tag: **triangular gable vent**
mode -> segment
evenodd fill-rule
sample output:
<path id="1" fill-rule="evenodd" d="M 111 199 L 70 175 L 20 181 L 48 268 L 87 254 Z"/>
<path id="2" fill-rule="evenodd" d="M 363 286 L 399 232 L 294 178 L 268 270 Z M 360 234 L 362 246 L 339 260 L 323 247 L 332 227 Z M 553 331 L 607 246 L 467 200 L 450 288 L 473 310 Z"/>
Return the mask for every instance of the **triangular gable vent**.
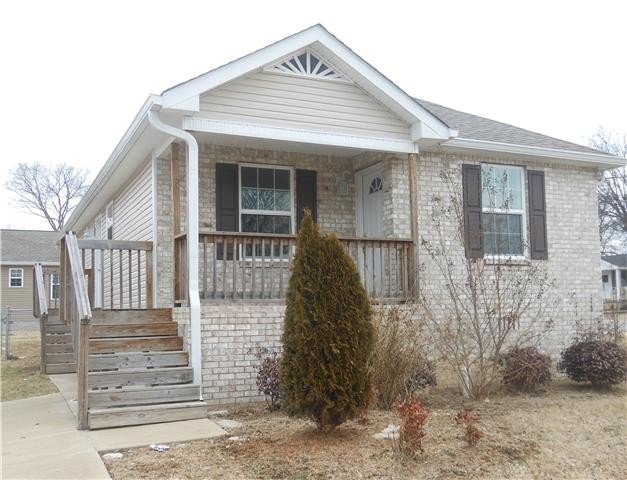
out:
<path id="1" fill-rule="evenodd" d="M 339 72 L 326 61 L 322 59 L 319 55 L 309 50 L 305 50 L 283 60 L 271 66 L 265 68 L 265 71 L 277 73 L 281 73 L 306 76 L 318 78 L 348 82 L 353 82 L 346 76 Z"/>

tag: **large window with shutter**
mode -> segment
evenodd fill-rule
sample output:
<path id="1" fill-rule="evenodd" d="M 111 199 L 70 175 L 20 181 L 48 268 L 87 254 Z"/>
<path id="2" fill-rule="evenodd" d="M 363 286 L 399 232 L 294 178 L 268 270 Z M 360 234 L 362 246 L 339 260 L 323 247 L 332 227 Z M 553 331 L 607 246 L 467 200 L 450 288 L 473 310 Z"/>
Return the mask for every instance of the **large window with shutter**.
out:
<path id="1" fill-rule="evenodd" d="M 484 258 L 482 257 L 546 260 L 548 256 L 546 217 L 547 213 L 544 172 L 525 169 L 517 166 L 490 164 L 463 164 L 462 169 L 465 253 L 468 258 Z"/>
<path id="2" fill-rule="evenodd" d="M 289 234 L 293 232 L 294 213 L 293 188 L 293 170 L 289 167 L 273 167 L 250 165 L 240 165 L 240 186 L 239 190 L 240 210 L 240 228 L 242 232 L 249 232 L 283 234 Z"/>
<path id="3" fill-rule="evenodd" d="M 523 167 L 488 164 L 482 164 L 481 169 L 482 193 L 482 223 L 484 254 L 494 256 L 522 257 L 526 255 L 526 223 L 524 185 L 524 172 Z"/>

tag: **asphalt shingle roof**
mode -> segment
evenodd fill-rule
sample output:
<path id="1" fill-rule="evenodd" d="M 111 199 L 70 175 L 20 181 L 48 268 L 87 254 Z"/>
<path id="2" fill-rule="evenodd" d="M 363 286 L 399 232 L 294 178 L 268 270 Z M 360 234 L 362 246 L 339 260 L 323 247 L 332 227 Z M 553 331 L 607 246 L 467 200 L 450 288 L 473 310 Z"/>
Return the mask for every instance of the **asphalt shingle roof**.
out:
<path id="1" fill-rule="evenodd" d="M 451 128 L 459 130 L 459 137 L 469 139 L 521 145 L 600 154 L 606 153 L 591 148 L 562 140 L 497 121 L 452 109 L 435 103 L 420 99 L 414 99 L 421 105 L 428 110 Z"/>
<path id="2" fill-rule="evenodd" d="M 57 242 L 62 236 L 61 232 L 29 230 L 18 230 L 2 229 L 0 232 L 0 259 L 2 263 L 19 262 L 34 262 L 59 263 L 59 251 Z"/>
<path id="3" fill-rule="evenodd" d="M 607 262 L 615 266 L 623 268 L 627 268 L 627 254 L 620 254 L 616 255 L 602 256 L 602 259 Z"/>

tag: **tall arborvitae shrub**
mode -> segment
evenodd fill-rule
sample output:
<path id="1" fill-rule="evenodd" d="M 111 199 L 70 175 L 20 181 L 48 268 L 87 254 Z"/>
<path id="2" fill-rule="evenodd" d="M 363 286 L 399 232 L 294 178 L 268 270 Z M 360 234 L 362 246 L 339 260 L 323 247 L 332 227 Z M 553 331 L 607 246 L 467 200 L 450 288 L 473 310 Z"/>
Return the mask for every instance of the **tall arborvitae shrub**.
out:
<path id="1" fill-rule="evenodd" d="M 310 213 L 306 212 L 298 234 L 297 249 L 288 291 L 283 338 L 283 360 L 281 374 L 284 409 L 291 415 L 310 417 L 321 430 L 328 431 L 347 420 L 356 416 L 366 407 L 371 386 L 368 370 L 368 360 L 373 349 L 374 337 L 369 300 L 355 265 L 335 236 L 324 236 L 320 234 L 318 226 L 314 224 Z"/>

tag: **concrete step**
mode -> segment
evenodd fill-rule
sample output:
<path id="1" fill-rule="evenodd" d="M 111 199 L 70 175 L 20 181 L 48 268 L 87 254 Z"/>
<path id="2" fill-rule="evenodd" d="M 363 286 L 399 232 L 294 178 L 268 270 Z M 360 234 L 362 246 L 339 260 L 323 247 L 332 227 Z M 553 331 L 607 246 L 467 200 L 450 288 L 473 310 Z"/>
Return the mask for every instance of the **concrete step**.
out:
<path id="1" fill-rule="evenodd" d="M 207 404 L 202 401 L 195 401 L 193 402 L 185 402 L 138 406 L 107 408 L 95 408 L 89 410 L 89 429 L 97 429 L 125 426 L 169 422 L 184 420 L 198 419 L 207 417 Z"/>

